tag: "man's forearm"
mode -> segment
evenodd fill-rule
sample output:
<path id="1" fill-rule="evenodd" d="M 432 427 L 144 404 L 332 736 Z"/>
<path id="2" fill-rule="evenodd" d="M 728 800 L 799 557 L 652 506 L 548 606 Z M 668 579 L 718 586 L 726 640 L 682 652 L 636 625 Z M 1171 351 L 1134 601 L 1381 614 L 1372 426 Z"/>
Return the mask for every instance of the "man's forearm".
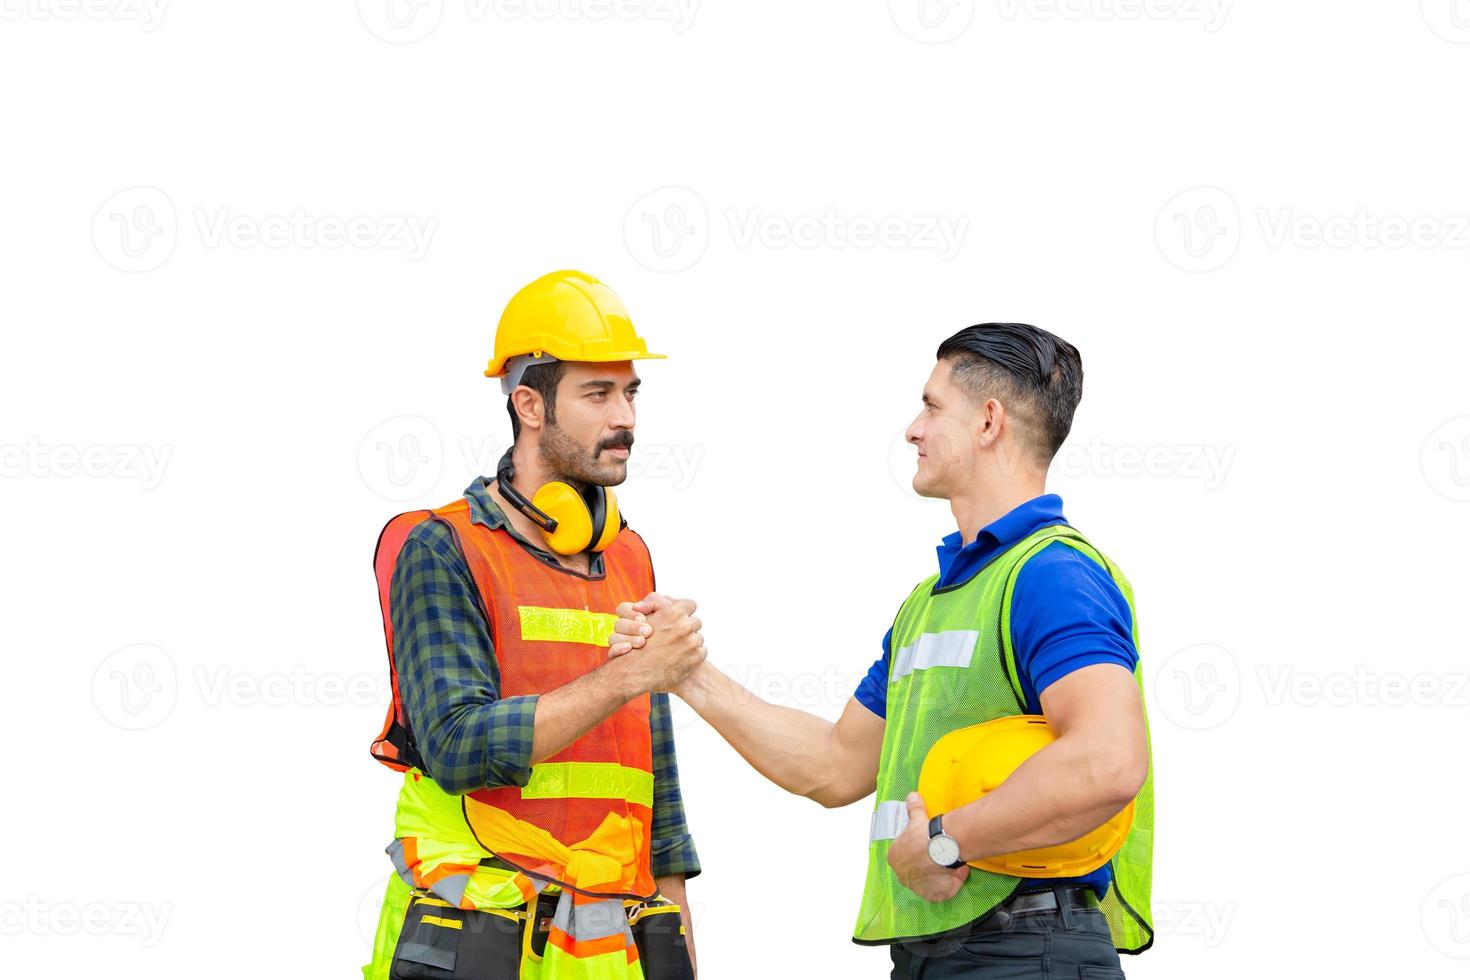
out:
<path id="1" fill-rule="evenodd" d="M 536 707 L 531 762 L 536 764 L 559 753 L 641 693 L 633 681 L 625 664 L 617 660 L 609 662 L 561 687 L 540 696 Z"/>
<path id="2" fill-rule="evenodd" d="M 969 860 L 1071 842 L 1098 827 L 1122 810 L 1138 791 L 1137 783 L 1100 759 L 1092 739 L 1062 737 L 1036 753 L 990 794 L 950 812 L 943 821 L 944 830 L 959 842 L 963 859 Z"/>
<path id="3" fill-rule="evenodd" d="M 850 801 L 834 796 L 827 748 L 834 723 L 797 709 L 770 704 L 746 689 L 706 661 L 676 692 L 758 772 L 785 790 L 832 806 Z"/>

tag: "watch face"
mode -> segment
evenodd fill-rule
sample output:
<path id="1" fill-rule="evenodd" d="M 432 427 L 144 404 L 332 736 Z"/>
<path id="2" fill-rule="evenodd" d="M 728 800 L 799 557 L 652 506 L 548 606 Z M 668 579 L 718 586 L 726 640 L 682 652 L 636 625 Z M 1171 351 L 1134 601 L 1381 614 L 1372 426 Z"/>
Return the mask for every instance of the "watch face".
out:
<path id="1" fill-rule="evenodd" d="M 930 839 L 928 845 L 928 852 L 931 859 L 937 864 L 944 866 L 952 865 L 959 860 L 960 854 L 959 846 L 955 840 L 947 835 L 941 834 Z"/>

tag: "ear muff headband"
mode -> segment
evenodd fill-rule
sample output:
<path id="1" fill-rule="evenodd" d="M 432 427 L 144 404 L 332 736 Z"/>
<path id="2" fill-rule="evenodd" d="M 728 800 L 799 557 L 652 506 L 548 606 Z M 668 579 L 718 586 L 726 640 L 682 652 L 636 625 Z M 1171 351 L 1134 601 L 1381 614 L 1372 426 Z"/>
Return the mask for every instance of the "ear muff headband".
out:
<path id="1" fill-rule="evenodd" d="M 591 485 L 587 489 L 584 499 L 588 507 L 590 518 L 590 533 L 588 542 L 589 546 L 600 540 L 606 527 L 607 511 L 607 493 L 602 486 Z"/>
<path id="2" fill-rule="evenodd" d="M 505 452 L 497 466 L 497 481 L 501 493 L 512 505 L 535 523 L 546 533 L 552 533 L 557 529 L 558 521 L 535 506 L 522 495 L 513 485 L 514 471 L 512 460 L 513 447 Z"/>
<path id="3" fill-rule="evenodd" d="M 604 488 L 606 500 L 605 507 L 605 517 L 600 535 L 593 543 L 590 550 L 594 552 L 600 552 L 609 547 L 622 528 L 622 521 L 620 511 L 615 494 L 611 488 Z"/>

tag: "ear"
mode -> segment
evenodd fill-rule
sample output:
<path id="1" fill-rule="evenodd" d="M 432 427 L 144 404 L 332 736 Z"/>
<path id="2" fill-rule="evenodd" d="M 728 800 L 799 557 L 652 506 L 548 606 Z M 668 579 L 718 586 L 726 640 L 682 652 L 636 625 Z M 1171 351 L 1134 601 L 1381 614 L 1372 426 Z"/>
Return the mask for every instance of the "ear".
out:
<path id="1" fill-rule="evenodd" d="M 510 399 L 523 428 L 540 429 L 545 416 L 544 399 L 536 390 L 521 384 L 511 392 Z"/>
<path id="2" fill-rule="evenodd" d="M 976 411 L 972 426 L 979 448 L 988 448 L 997 442 L 1008 418 L 1004 405 L 998 399 L 990 398 Z"/>

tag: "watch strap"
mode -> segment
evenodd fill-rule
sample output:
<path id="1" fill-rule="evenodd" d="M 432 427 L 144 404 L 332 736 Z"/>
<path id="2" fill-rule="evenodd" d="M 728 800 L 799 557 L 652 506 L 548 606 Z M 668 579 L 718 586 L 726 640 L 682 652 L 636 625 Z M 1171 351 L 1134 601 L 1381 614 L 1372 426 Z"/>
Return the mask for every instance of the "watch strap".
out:
<path id="1" fill-rule="evenodd" d="M 941 821 L 943 814 L 937 814 L 930 818 L 928 829 L 928 835 L 930 840 L 941 835 L 948 837 L 951 841 L 955 840 L 944 831 Z M 957 869 L 964 866 L 967 863 L 962 858 L 958 858 L 954 862 L 943 866 L 950 869 Z"/>

